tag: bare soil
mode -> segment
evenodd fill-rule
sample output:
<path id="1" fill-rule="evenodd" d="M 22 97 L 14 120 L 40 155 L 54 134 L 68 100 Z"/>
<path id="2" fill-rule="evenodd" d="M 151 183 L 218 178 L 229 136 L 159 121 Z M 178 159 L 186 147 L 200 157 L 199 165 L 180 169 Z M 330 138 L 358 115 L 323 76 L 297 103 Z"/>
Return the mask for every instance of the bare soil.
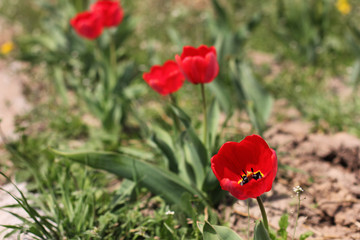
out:
<path id="1" fill-rule="evenodd" d="M 282 214 L 286 212 L 290 215 L 289 219 L 290 223 L 289 234 L 292 234 L 295 222 L 298 198 L 291 188 L 301 186 L 305 191 L 301 196 L 299 219 L 296 233 L 297 237 L 308 230 L 315 233 L 310 239 L 360 239 L 360 187 L 359 183 L 360 177 L 360 139 L 345 133 L 338 133 L 334 135 L 314 134 L 309 133 L 311 129 L 311 124 L 294 120 L 275 125 L 264 135 L 271 147 L 276 148 L 280 167 L 272 191 L 266 194 L 264 198 L 270 224 L 274 229 L 278 229 L 278 222 Z M 248 223 L 247 216 L 247 205 L 245 201 L 240 201 L 225 211 L 227 211 L 226 221 L 230 221 L 234 229 L 240 230 L 243 236 Z M 261 215 L 255 200 L 251 202 L 250 215 L 252 219 L 259 219 Z"/>

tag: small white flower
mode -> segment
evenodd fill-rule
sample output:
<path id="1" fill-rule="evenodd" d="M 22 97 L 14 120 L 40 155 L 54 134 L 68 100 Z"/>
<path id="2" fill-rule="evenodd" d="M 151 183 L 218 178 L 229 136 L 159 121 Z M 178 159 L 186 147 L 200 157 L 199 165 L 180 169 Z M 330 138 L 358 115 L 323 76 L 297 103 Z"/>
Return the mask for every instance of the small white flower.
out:
<path id="1" fill-rule="evenodd" d="M 168 210 L 168 212 L 167 210 L 165 214 L 168 215 L 174 215 L 175 212 L 173 211 Z"/>
<path id="2" fill-rule="evenodd" d="M 293 191 L 298 195 L 299 195 L 305 191 L 299 186 L 297 186 L 293 188 Z"/>

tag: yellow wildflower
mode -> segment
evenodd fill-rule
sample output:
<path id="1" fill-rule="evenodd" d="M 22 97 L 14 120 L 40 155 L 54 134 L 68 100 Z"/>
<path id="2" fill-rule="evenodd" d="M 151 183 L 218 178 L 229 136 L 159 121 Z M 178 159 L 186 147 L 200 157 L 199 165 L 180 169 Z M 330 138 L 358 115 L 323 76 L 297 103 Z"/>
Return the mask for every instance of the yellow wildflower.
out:
<path id="1" fill-rule="evenodd" d="M 0 53 L 3 55 L 6 55 L 11 52 L 14 48 L 14 43 L 10 41 L 8 41 L 1 45 L 0 49 Z"/>
<path id="2" fill-rule="evenodd" d="M 336 6 L 339 12 L 343 14 L 344 15 L 345 15 L 349 14 L 351 10 L 351 6 L 348 1 L 349 0 L 338 0 L 336 4 Z"/>

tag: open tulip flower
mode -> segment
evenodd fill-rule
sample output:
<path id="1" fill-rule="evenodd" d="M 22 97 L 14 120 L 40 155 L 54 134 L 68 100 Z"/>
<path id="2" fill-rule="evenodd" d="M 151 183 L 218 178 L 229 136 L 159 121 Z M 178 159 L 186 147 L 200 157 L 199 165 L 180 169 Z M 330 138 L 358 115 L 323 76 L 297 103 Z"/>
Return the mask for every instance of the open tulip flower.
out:
<path id="1" fill-rule="evenodd" d="M 143 78 L 149 85 L 152 88 L 160 94 L 163 95 L 171 94 L 181 88 L 185 79 L 180 71 L 178 66 L 176 62 L 171 60 L 167 60 L 163 66 L 158 65 L 154 65 L 150 70 L 150 72 L 143 74 Z"/>
<path id="2" fill-rule="evenodd" d="M 119 25 L 123 19 L 124 13 L 123 15 L 123 10 L 120 5 L 118 1 L 102 0 L 100 0 L 91 6 L 91 11 L 97 14 L 101 17 L 102 23 L 104 27 L 113 27 Z"/>
<path id="3" fill-rule="evenodd" d="M 211 162 L 211 167 L 215 175 L 219 181 L 222 189 L 230 192 L 235 197 L 240 200 L 244 200 L 250 198 L 256 198 L 265 192 L 270 191 L 277 172 L 277 157 L 275 151 L 269 147 L 265 141 L 259 135 L 252 135 L 247 137 L 240 142 L 228 142 L 223 145 L 217 154 L 212 157 Z"/>
<path id="4" fill-rule="evenodd" d="M 197 48 L 190 46 L 185 46 L 181 55 L 176 55 L 176 60 L 182 72 L 188 81 L 194 84 L 204 83 L 208 83 L 214 80 L 218 74 L 219 70 L 219 66 L 217 61 L 217 57 L 216 50 L 214 46 L 209 47 L 205 45 L 202 45 Z"/>
<path id="5" fill-rule="evenodd" d="M 100 36 L 103 30 L 102 20 L 101 19 L 98 14 L 93 13 L 93 12 L 86 11 L 76 15 L 75 17 L 70 20 L 70 24 L 80 36 L 87 38 L 91 40 L 95 39 L 99 36 Z"/>

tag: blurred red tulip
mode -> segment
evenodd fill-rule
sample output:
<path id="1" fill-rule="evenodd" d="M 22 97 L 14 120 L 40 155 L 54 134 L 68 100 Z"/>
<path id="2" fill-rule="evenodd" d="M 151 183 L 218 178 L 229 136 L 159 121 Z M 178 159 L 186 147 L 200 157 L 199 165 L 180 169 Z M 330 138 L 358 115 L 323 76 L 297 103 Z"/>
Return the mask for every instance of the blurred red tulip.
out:
<path id="1" fill-rule="evenodd" d="M 181 88 L 185 79 L 180 71 L 178 66 L 176 62 L 171 60 L 167 60 L 163 66 L 158 65 L 154 65 L 148 73 L 144 73 L 143 78 L 149 85 L 152 88 L 160 94 L 163 95 L 171 94 Z"/>
<path id="2" fill-rule="evenodd" d="M 239 143 L 235 142 L 228 142 L 223 145 L 217 154 L 212 157 L 211 162 L 211 167 L 215 175 L 219 181 L 222 189 L 230 192 L 235 197 L 238 199 L 243 200 L 250 198 L 256 198 L 265 192 L 270 191 L 277 172 L 277 157 L 275 151 L 269 147 L 265 141 L 259 135 L 252 135 L 247 137 Z"/>
<path id="3" fill-rule="evenodd" d="M 69 21 L 71 25 L 80 36 L 93 40 L 94 39 L 101 35 L 103 28 L 102 24 L 101 19 L 98 15 L 92 12 L 84 11 L 86 12 L 79 13 L 73 18 Z"/>
<path id="4" fill-rule="evenodd" d="M 123 18 L 123 10 L 121 7 L 119 2 L 117 1 L 104 0 L 100 0 L 91 6 L 91 11 L 95 12 L 96 13 L 101 17 L 103 26 L 106 27 L 112 27 L 116 26 L 120 24 Z"/>
<path id="5" fill-rule="evenodd" d="M 176 61 L 187 80 L 194 84 L 204 83 L 208 83 L 214 80 L 214 79 L 218 74 L 219 70 L 219 66 L 217 60 L 217 56 L 215 47 L 209 47 L 202 45 L 197 48 L 190 46 L 185 46 L 181 55 L 182 56 L 176 55 Z"/>

